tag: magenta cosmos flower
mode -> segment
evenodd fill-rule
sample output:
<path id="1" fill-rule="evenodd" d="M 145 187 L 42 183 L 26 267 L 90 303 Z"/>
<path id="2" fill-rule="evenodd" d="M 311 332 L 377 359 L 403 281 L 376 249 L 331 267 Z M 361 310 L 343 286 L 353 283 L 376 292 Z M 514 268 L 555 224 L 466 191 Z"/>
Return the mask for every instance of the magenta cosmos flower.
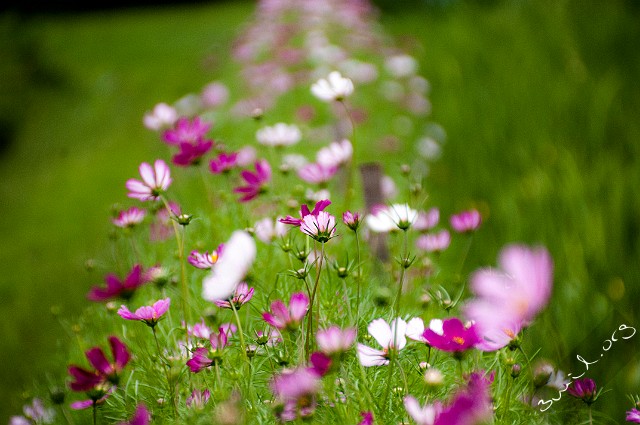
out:
<path id="1" fill-rule="evenodd" d="M 121 306 L 117 313 L 124 319 L 129 320 L 136 320 L 141 321 L 153 328 L 168 310 L 170 306 L 170 298 L 166 298 L 155 302 L 152 306 L 144 306 L 139 308 L 133 313 L 124 305 Z"/>
<path id="2" fill-rule="evenodd" d="M 323 243 L 327 242 L 334 237 L 336 225 L 335 218 L 326 211 L 322 211 L 315 215 L 309 214 L 304 217 L 301 225 L 300 230 L 318 242 Z"/>
<path id="3" fill-rule="evenodd" d="M 629 411 L 626 412 L 626 421 L 629 422 L 636 423 L 640 423 L 640 412 L 638 409 L 634 408 Z"/>
<path id="4" fill-rule="evenodd" d="M 72 402 L 70 405 L 71 408 L 75 410 L 81 410 L 86 409 L 91 407 L 103 405 L 116 387 L 115 386 L 107 389 L 100 388 L 96 388 L 87 394 L 91 399 Z"/>
<path id="5" fill-rule="evenodd" d="M 223 349 L 228 345 L 228 331 L 221 327 L 217 333 L 212 331 L 209 339 L 211 347 L 211 350 L 203 347 L 197 349 L 193 352 L 192 357 L 186 364 L 193 373 L 198 373 L 204 369 L 213 365 L 221 361 L 222 353 Z"/>
<path id="6" fill-rule="evenodd" d="M 324 354 L 331 357 L 334 356 L 339 355 L 347 351 L 352 347 L 356 337 L 356 329 L 352 328 L 342 329 L 337 326 L 332 326 L 326 329 L 318 331 L 316 336 L 319 350 Z"/>
<path id="7" fill-rule="evenodd" d="M 458 391 L 451 402 L 447 405 L 443 407 L 437 415 L 433 425 L 477 425 L 486 423 L 493 415 L 493 408 L 491 402 L 491 396 L 490 387 L 493 377 L 485 377 L 483 371 L 471 373 L 466 388 Z"/>
<path id="8" fill-rule="evenodd" d="M 369 334 L 380 344 L 383 350 L 379 350 L 360 344 L 357 345 L 357 353 L 361 364 L 366 367 L 388 365 L 392 350 L 398 351 L 402 350 L 406 344 L 406 335 L 407 323 L 400 318 L 393 319 L 390 324 L 383 319 L 379 318 L 374 320 L 369 324 L 368 329 Z"/>
<path id="9" fill-rule="evenodd" d="M 199 140 L 195 144 L 187 143 L 181 143 L 179 146 L 180 151 L 172 157 L 172 162 L 176 165 L 185 167 L 191 165 L 198 165 L 205 154 L 213 147 L 213 141 L 205 141 Z"/>
<path id="10" fill-rule="evenodd" d="M 530 248 L 519 245 L 509 245 L 501 251 L 498 262 L 501 269 L 480 269 L 471 276 L 471 288 L 476 296 L 464 309 L 465 316 L 475 322 L 484 341 L 477 348 L 486 351 L 493 351 L 503 347 L 516 337 L 522 327 L 527 326 L 546 305 L 551 295 L 553 263 L 549 254 L 544 248 Z"/>
<path id="11" fill-rule="evenodd" d="M 241 194 L 240 202 L 246 202 L 255 198 L 266 191 L 267 184 L 270 182 L 272 173 L 271 172 L 271 168 L 269 164 L 266 160 L 258 160 L 254 165 L 256 171 L 254 172 L 247 170 L 243 170 L 240 174 L 246 185 L 238 187 L 233 190 L 236 193 Z"/>
<path id="12" fill-rule="evenodd" d="M 210 254 L 207 250 L 205 253 L 201 253 L 195 250 L 191 252 L 188 258 L 188 262 L 193 266 L 197 268 L 206 270 L 211 269 L 218 260 L 222 253 L 224 248 L 224 244 L 220 244 L 216 250 L 213 250 Z"/>
<path id="13" fill-rule="evenodd" d="M 72 391 L 81 392 L 88 392 L 100 387 L 117 385 L 121 372 L 129 361 L 131 356 L 125 344 L 116 337 L 112 335 L 109 340 L 113 361 L 112 363 L 107 359 L 102 349 L 98 347 L 93 347 L 84 353 L 94 370 L 90 370 L 74 365 L 69 366 L 68 371 L 73 380 L 69 385 Z"/>
<path id="14" fill-rule="evenodd" d="M 188 408 L 199 409 L 203 409 L 204 407 L 210 399 L 211 395 L 209 389 L 200 390 L 198 389 L 194 389 L 191 394 L 186 400 L 186 405 Z"/>
<path id="15" fill-rule="evenodd" d="M 120 211 L 117 217 L 112 219 L 112 223 L 116 226 L 122 228 L 131 228 L 141 223 L 144 219 L 146 215 L 146 210 L 135 207 L 132 207 L 124 211 Z"/>
<path id="16" fill-rule="evenodd" d="M 331 204 L 331 200 L 325 199 L 317 202 L 314 207 L 313 211 L 309 211 L 308 205 L 304 204 L 301 205 L 300 214 L 301 218 L 296 218 L 289 216 L 279 219 L 280 223 L 288 224 L 296 226 L 301 226 L 305 217 L 309 215 L 317 216 L 321 212 L 328 206 Z"/>
<path id="17" fill-rule="evenodd" d="M 479 211 L 475 210 L 464 211 L 455 215 L 451 216 L 450 221 L 451 226 L 456 232 L 461 233 L 466 233 L 471 232 L 475 230 L 480 226 L 481 222 L 481 217 Z"/>
<path id="18" fill-rule="evenodd" d="M 221 152 L 216 158 L 210 161 L 209 165 L 210 171 L 214 174 L 225 174 L 238 165 L 238 161 L 237 160 L 238 156 L 238 152 L 232 152 L 228 154 Z"/>
<path id="19" fill-rule="evenodd" d="M 237 310 L 252 299 L 254 292 L 254 287 L 249 288 L 247 282 L 240 282 L 235 291 L 232 295 L 229 300 L 214 300 L 214 302 L 218 307 L 223 308 L 232 309 L 232 304 L 233 302 L 233 307 Z"/>
<path id="20" fill-rule="evenodd" d="M 309 307 L 309 299 L 304 293 L 301 292 L 297 293 L 293 293 L 290 299 L 289 308 L 280 300 L 273 301 L 271 305 L 271 313 L 265 311 L 262 316 L 265 321 L 270 325 L 278 329 L 297 329 L 306 314 Z"/>
<path id="21" fill-rule="evenodd" d="M 143 272 L 141 265 L 135 265 L 129 274 L 128 274 L 122 282 L 115 274 L 108 274 L 105 278 L 106 287 L 100 287 L 96 286 L 91 289 L 87 296 L 89 300 L 98 302 L 112 300 L 110 299 L 121 298 L 126 300 L 130 299 L 137 289 L 148 282 L 149 275 Z"/>
<path id="22" fill-rule="evenodd" d="M 172 129 L 166 130 L 163 134 L 163 140 L 170 145 L 178 146 L 183 143 L 191 144 L 195 144 L 199 141 L 203 140 L 213 124 L 202 120 L 198 117 L 196 117 L 192 120 L 186 117 L 181 117 Z"/>
<path id="23" fill-rule="evenodd" d="M 130 420 L 125 422 L 121 422 L 117 425 L 149 425 L 151 416 L 146 406 L 142 403 L 138 404 L 134 413 Z"/>
<path id="24" fill-rule="evenodd" d="M 567 392 L 572 396 L 581 400 L 588 405 L 589 405 L 596 401 L 598 393 L 595 381 L 589 378 L 582 378 L 574 381 L 568 386 Z"/>
<path id="25" fill-rule="evenodd" d="M 343 219 L 343 223 L 352 230 L 355 231 L 357 230 L 361 222 L 360 214 L 358 212 L 344 211 L 342 219 Z"/>
<path id="26" fill-rule="evenodd" d="M 129 179 L 126 183 L 126 188 L 129 190 L 128 197 L 138 199 L 142 201 L 157 200 L 163 192 L 167 190 L 172 181 L 170 174 L 170 170 L 166 163 L 162 160 L 158 159 L 154 163 L 153 167 L 144 161 L 139 167 L 139 170 L 142 181 L 134 179 Z"/>
<path id="27" fill-rule="evenodd" d="M 423 336 L 427 343 L 433 347 L 444 351 L 458 353 L 465 351 L 471 348 L 481 340 L 477 333 L 475 325 L 467 327 L 457 318 L 451 318 L 442 321 L 442 332 L 429 328 L 424 331 Z"/>

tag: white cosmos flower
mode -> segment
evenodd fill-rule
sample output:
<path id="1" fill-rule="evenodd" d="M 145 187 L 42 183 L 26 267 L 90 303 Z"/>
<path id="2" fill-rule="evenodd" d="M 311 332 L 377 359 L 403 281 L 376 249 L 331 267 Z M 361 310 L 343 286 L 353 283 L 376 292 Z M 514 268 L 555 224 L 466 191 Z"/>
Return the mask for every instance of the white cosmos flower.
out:
<path id="1" fill-rule="evenodd" d="M 301 139 L 302 135 L 300 130 L 295 124 L 288 125 L 284 123 L 278 123 L 273 126 L 268 126 L 261 129 L 256 132 L 256 138 L 259 143 L 266 146 L 289 146 L 298 143 Z"/>
<path id="2" fill-rule="evenodd" d="M 404 398 L 404 405 L 407 412 L 418 425 L 433 425 L 437 415 L 440 412 L 441 408 L 437 402 L 433 405 L 425 405 L 423 408 L 415 397 L 409 395 Z"/>
<path id="3" fill-rule="evenodd" d="M 340 101 L 352 94 L 354 89 L 353 84 L 351 80 L 343 77 L 338 71 L 332 71 L 325 80 L 323 77 L 311 86 L 311 91 L 313 95 L 319 99 L 327 102 L 336 101 Z"/>
<path id="4" fill-rule="evenodd" d="M 413 223 L 416 219 L 418 214 L 417 211 L 409 207 L 408 204 L 393 204 L 390 206 L 386 206 L 379 208 L 371 214 L 367 215 L 366 222 L 369 228 L 373 231 L 379 233 L 389 232 L 396 229 L 407 230 Z"/>
<path id="5" fill-rule="evenodd" d="M 389 365 L 389 351 L 393 349 L 399 351 L 405 347 L 406 343 L 406 338 L 407 322 L 400 318 L 393 319 L 389 325 L 384 319 L 380 318 L 374 320 L 369 324 L 368 329 L 369 334 L 380 344 L 382 350 L 375 349 L 362 344 L 358 344 L 357 349 L 358 358 L 364 367 Z"/>
<path id="6" fill-rule="evenodd" d="M 353 148 L 351 142 L 345 139 L 340 142 L 333 142 L 328 146 L 319 150 L 316 157 L 317 163 L 318 163 L 326 167 L 334 167 L 348 163 L 351 159 L 353 152 Z"/>
<path id="7" fill-rule="evenodd" d="M 213 267 L 209 275 L 204 278 L 203 283 L 203 298 L 208 301 L 225 300 L 229 298 L 234 292 L 240 282 L 244 279 L 255 259 L 256 255 L 256 245 L 254 239 L 245 231 L 238 230 L 234 232 L 228 242 L 225 243 L 223 252 L 217 262 Z"/>

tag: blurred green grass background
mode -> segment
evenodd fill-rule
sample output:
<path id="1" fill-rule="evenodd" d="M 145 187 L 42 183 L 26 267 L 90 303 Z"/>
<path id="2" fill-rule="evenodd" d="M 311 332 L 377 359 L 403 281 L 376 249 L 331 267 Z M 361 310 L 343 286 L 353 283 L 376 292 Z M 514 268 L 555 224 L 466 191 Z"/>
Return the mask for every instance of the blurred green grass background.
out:
<path id="1" fill-rule="evenodd" d="M 441 160 L 433 166 L 427 185 L 431 203 L 447 214 L 476 204 L 487 217 L 470 253 L 466 272 L 494 262 L 500 247 L 511 242 L 541 243 L 549 247 L 556 264 L 554 298 L 540 325 L 531 328 L 529 347 L 568 370 L 579 369 L 572 357 L 600 353 L 602 341 L 622 322 L 638 325 L 640 262 L 640 199 L 638 195 L 640 136 L 640 51 L 640 9 L 636 3 L 619 0 L 591 4 L 575 1 L 450 2 L 417 8 L 386 8 L 381 18 L 387 32 L 418 52 L 422 73 L 431 83 L 432 119 L 443 126 L 448 135 Z M 103 12 L 79 15 L 25 16 L 6 14 L 0 18 L 0 76 L 0 128 L 4 133 L 0 165 L 0 301 L 2 340 L 0 379 L 0 422 L 18 412 L 34 381 L 46 379 L 46 373 L 65 352 L 66 332 L 51 312 L 52 305 L 68 318 L 83 307 L 88 287 L 102 281 L 105 264 L 89 272 L 84 265 L 89 258 L 107 258 L 110 205 L 125 198 L 124 180 L 136 175 L 137 164 L 165 153 L 154 135 L 142 127 L 142 114 L 160 100 L 171 102 L 189 92 L 197 92 L 208 82 L 222 78 L 234 92 L 236 66 L 230 62 L 230 45 L 254 9 L 251 2 L 235 2 L 187 7 Z M 614 390 L 600 409 L 619 419 L 625 403 L 609 401 L 640 390 L 640 357 L 632 349 L 614 353 L 595 368 L 593 377 Z"/>

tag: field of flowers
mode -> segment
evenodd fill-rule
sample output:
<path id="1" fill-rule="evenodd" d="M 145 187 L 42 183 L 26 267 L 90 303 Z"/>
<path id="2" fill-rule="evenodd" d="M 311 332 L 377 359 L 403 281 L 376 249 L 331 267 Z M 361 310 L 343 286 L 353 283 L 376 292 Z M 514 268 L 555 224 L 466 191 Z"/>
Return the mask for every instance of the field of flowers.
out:
<path id="1" fill-rule="evenodd" d="M 121 12 L 66 18 L 5 18 L 2 29 L 11 41 L 4 71 L 16 81 L 1 90 L 24 93 L 9 116 L 30 122 L 17 127 L 2 160 L 0 193 L 7 201 L 3 230 L 1 287 L 6 341 L 3 398 L 9 423 L 178 423 L 497 424 L 640 423 L 640 358 L 637 351 L 640 201 L 637 195 L 640 97 L 632 78 L 640 69 L 632 39 L 640 33 L 636 9 L 621 1 L 587 11 L 570 1 L 542 7 L 526 3 L 493 5 L 453 4 L 380 15 L 366 1 L 263 1 L 256 4 L 234 3 L 183 10 Z"/>

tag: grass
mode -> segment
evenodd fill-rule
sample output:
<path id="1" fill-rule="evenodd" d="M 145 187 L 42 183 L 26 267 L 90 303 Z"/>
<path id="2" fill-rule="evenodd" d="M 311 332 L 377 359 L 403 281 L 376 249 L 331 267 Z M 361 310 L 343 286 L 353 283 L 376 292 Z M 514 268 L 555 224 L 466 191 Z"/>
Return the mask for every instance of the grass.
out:
<path id="1" fill-rule="evenodd" d="M 419 54 L 423 73 L 432 84 L 433 119 L 448 132 L 443 155 L 424 184 L 430 194 L 429 202 L 449 213 L 474 205 L 487 217 L 469 255 L 465 272 L 494 263 L 500 247 L 513 240 L 547 245 L 556 263 L 554 297 L 539 326 L 531 328 L 531 340 L 542 343 L 542 354 L 567 370 L 581 370 L 575 354 L 595 359 L 605 338 L 621 323 L 637 324 L 640 240 L 640 200 L 636 188 L 639 176 L 640 95 L 636 80 L 640 72 L 640 58 L 634 44 L 640 34 L 639 12 L 632 4 L 619 1 L 585 7 L 579 1 L 539 2 L 506 2 L 485 6 L 463 3 L 416 12 L 399 11 L 381 16 L 385 29 Z M 88 286 L 100 282 L 109 265 L 105 263 L 111 204 L 124 196 L 123 182 L 134 175 L 139 162 L 157 155 L 157 141 L 140 125 L 142 113 L 158 101 L 171 101 L 235 70 L 228 62 L 228 47 L 252 9 L 248 3 L 229 3 L 224 5 L 150 11 L 129 11 L 80 16 L 34 17 L 22 22 L 15 16 L 2 16 L 3 48 L 13 60 L 3 66 L 2 105 L 13 126 L 12 143 L 0 159 L 1 239 L 0 291 L 2 322 L 3 348 L 0 361 L 11 366 L 0 370 L 2 420 L 21 409 L 23 389 L 27 391 L 51 366 L 49 359 L 65 354 L 65 346 L 58 344 L 64 332 L 51 313 L 51 306 L 60 306 L 65 316 L 79 312 Z M 597 409 L 618 420 L 628 406 L 612 401 L 640 387 L 639 353 L 617 348 L 595 367 L 593 377 L 614 390 Z M 97 257 L 97 267 L 87 272 L 85 261 Z M 406 156 L 392 159 L 396 164 L 408 160 Z M 374 145 L 375 136 L 362 135 Z"/>

